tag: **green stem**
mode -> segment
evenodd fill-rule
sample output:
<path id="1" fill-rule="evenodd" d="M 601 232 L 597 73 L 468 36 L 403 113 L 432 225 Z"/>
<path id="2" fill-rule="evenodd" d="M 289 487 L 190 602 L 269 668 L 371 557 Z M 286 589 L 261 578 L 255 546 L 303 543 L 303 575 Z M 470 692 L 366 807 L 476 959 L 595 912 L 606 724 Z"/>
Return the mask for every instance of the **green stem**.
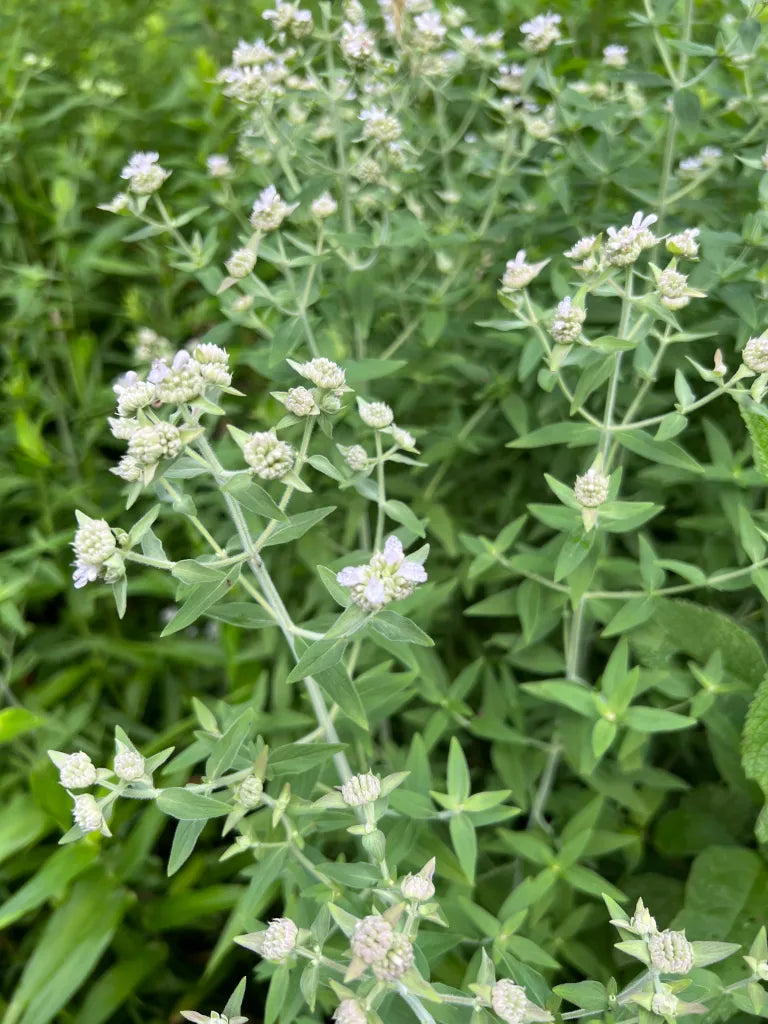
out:
<path id="1" fill-rule="evenodd" d="M 377 511 L 374 547 L 376 551 L 380 551 L 382 547 L 385 518 L 386 488 L 385 481 L 385 470 L 380 432 L 376 430 L 375 435 L 376 456 L 377 462 L 376 468 L 377 480 Z"/>

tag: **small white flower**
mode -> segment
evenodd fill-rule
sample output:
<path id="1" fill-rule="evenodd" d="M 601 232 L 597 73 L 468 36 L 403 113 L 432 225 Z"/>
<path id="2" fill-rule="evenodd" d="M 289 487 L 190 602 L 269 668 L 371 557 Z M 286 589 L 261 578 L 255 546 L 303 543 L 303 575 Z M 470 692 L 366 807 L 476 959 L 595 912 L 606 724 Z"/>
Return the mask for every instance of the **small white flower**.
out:
<path id="1" fill-rule="evenodd" d="M 311 14 L 308 10 L 303 10 L 298 4 L 284 0 L 276 0 L 275 8 L 264 11 L 263 18 L 272 22 L 277 33 L 288 32 L 297 37 L 305 36 L 311 33 L 313 28 L 313 22 Z"/>
<path id="2" fill-rule="evenodd" d="M 709 146 L 701 147 L 698 157 L 704 167 L 709 167 L 717 165 L 723 157 L 723 151 L 719 146 Z"/>
<path id="3" fill-rule="evenodd" d="M 742 361 L 747 368 L 758 374 L 768 373 L 768 332 L 762 335 L 748 340 L 742 352 Z"/>
<path id="4" fill-rule="evenodd" d="M 351 945 L 354 955 L 369 965 L 381 960 L 390 948 L 394 940 L 394 932 L 392 927 L 386 919 L 377 915 L 369 915 L 360 920 L 356 925 L 351 940 Z"/>
<path id="5" fill-rule="evenodd" d="M 262 37 L 250 43 L 240 40 L 232 53 L 232 63 L 236 66 L 248 66 L 265 64 L 274 60 L 276 55 L 274 50 L 267 44 Z"/>
<path id="6" fill-rule="evenodd" d="M 618 266 L 626 266 L 636 261 L 643 250 L 654 246 L 657 240 L 650 228 L 658 219 L 656 215 L 644 215 L 642 211 L 638 211 L 633 217 L 631 224 L 617 229 L 611 226 L 607 230 L 607 239 L 605 243 L 605 253 L 607 262 L 611 265 Z"/>
<path id="7" fill-rule="evenodd" d="M 194 1011 L 180 1011 L 181 1016 L 194 1024 L 248 1024 L 248 1018 L 241 1016 L 230 1017 L 220 1014 L 216 1011 L 212 1011 L 207 1016 Z"/>
<path id="8" fill-rule="evenodd" d="M 573 487 L 576 499 L 583 508 L 597 508 L 607 500 L 609 487 L 609 478 L 600 471 L 592 467 L 584 474 L 577 477 Z"/>
<path id="9" fill-rule="evenodd" d="M 292 364 L 294 368 L 299 374 L 312 382 L 316 387 L 328 390 L 337 390 L 343 388 L 345 384 L 345 370 L 330 359 L 319 357 L 302 364 Z"/>
<path id="10" fill-rule="evenodd" d="M 124 781 L 130 782 L 138 780 L 144 775 L 145 761 L 142 755 L 135 751 L 121 746 L 114 758 L 114 770 L 117 777 Z"/>
<path id="11" fill-rule="evenodd" d="M 617 44 L 610 44 L 603 49 L 603 64 L 608 67 L 619 68 L 624 68 L 627 64 L 628 49 L 626 46 Z"/>
<path id="12" fill-rule="evenodd" d="M 527 1006 L 527 997 L 524 989 L 508 979 L 501 979 L 494 984 L 491 991 L 491 1005 L 497 1016 L 508 1024 L 522 1024 Z"/>
<path id="13" fill-rule="evenodd" d="M 259 197 L 254 203 L 250 218 L 250 224 L 257 230 L 265 232 L 277 229 L 282 223 L 285 218 L 297 208 L 298 204 L 287 204 L 280 195 L 274 185 L 270 185 L 260 193 Z"/>
<path id="14" fill-rule="evenodd" d="M 84 834 L 98 831 L 104 831 L 106 827 L 101 810 L 95 798 L 90 794 L 83 794 L 74 798 L 74 804 L 72 812 L 74 821 Z"/>
<path id="15" fill-rule="evenodd" d="M 413 435 L 408 431 L 400 427 L 393 423 L 390 429 L 390 433 L 396 445 L 403 449 L 411 451 L 416 451 L 416 441 Z"/>
<path id="16" fill-rule="evenodd" d="M 502 279 L 502 292 L 511 293 L 524 288 L 534 280 L 550 260 L 545 260 L 538 263 L 530 264 L 526 262 L 526 250 L 519 250 L 514 259 L 507 261 L 504 275 Z"/>
<path id="17" fill-rule="evenodd" d="M 253 270 L 257 260 L 257 255 L 255 251 L 247 247 L 243 247 L 233 251 L 230 256 L 225 262 L 225 267 L 229 276 L 236 279 L 242 279 L 248 276 Z"/>
<path id="18" fill-rule="evenodd" d="M 262 945 L 263 955 L 265 959 L 279 962 L 288 957 L 295 947 L 298 934 L 298 928 L 292 920 L 287 918 L 279 918 L 271 921 L 263 936 Z"/>
<path id="19" fill-rule="evenodd" d="M 652 966 L 657 970 L 666 974 L 687 974 L 692 968 L 694 964 L 694 956 L 692 944 L 686 939 L 684 932 L 666 930 L 652 935 L 648 939 L 648 948 Z"/>
<path id="20" fill-rule="evenodd" d="M 684 178 L 695 178 L 701 173 L 703 169 L 703 164 L 701 160 L 698 156 L 695 156 L 682 159 L 678 166 L 678 174 Z"/>
<path id="21" fill-rule="evenodd" d="M 566 257 L 573 260 L 584 260 L 593 255 L 599 244 L 598 236 L 590 235 L 581 238 L 568 250 L 563 253 Z"/>
<path id="22" fill-rule="evenodd" d="M 690 300 L 687 287 L 687 276 L 680 273 L 672 267 L 668 267 L 660 273 L 657 282 L 657 290 L 662 304 L 667 308 L 674 310 L 682 308 L 688 304 Z"/>
<path id="23" fill-rule="evenodd" d="M 220 178 L 225 177 L 231 174 L 232 169 L 227 156 L 220 154 L 212 154 L 207 158 L 206 163 L 208 174 L 213 178 Z"/>
<path id="24" fill-rule="evenodd" d="M 123 168 L 120 176 L 127 181 L 129 190 L 139 195 L 148 195 L 156 192 L 170 175 L 170 172 L 164 170 L 158 163 L 159 154 L 155 152 L 138 152 L 133 154 L 129 161 Z"/>
<path id="25" fill-rule="evenodd" d="M 571 344 L 581 338 L 582 332 L 582 325 L 586 318 L 586 310 L 574 305 L 570 296 L 566 296 L 558 304 L 549 331 L 554 340 L 560 344 Z"/>
<path id="26" fill-rule="evenodd" d="M 524 65 L 514 63 L 510 65 L 504 64 L 499 67 L 498 72 L 498 77 L 494 83 L 501 89 L 507 92 L 514 93 L 519 93 L 522 88 L 522 84 L 526 69 Z"/>
<path id="27" fill-rule="evenodd" d="M 539 15 L 521 24 L 520 29 L 524 37 L 522 46 L 530 52 L 539 54 L 546 51 L 550 46 L 561 38 L 561 33 L 559 27 L 561 16 L 557 14 L 548 13 Z"/>
<path id="28" fill-rule="evenodd" d="M 385 955 L 373 963 L 372 968 L 375 975 L 379 980 L 390 982 L 396 981 L 408 971 L 414 962 L 414 955 L 412 943 L 405 934 L 396 933 Z"/>
<path id="29" fill-rule="evenodd" d="M 311 209 L 312 215 L 319 220 L 325 219 L 333 215 L 338 210 L 338 204 L 329 192 L 325 192 L 311 203 Z"/>
<path id="30" fill-rule="evenodd" d="M 282 478 L 292 467 L 294 462 L 294 451 L 291 445 L 278 439 L 274 430 L 253 433 L 243 445 L 243 455 L 247 463 L 260 478 L 269 480 Z"/>
<path id="31" fill-rule="evenodd" d="M 127 482 L 136 482 L 142 479 L 144 475 L 144 467 L 132 456 L 126 454 L 121 457 L 117 466 L 112 468 L 110 471 Z"/>
<path id="32" fill-rule="evenodd" d="M 390 406 L 382 402 L 368 402 L 358 397 L 359 414 L 364 423 L 374 429 L 382 429 L 388 427 L 392 424 L 394 415 Z"/>
<path id="33" fill-rule="evenodd" d="M 355 175 L 363 184 L 374 185 L 381 183 L 383 179 L 383 174 L 381 166 L 376 160 L 371 157 L 364 157 L 355 164 L 353 170 Z"/>
<path id="34" fill-rule="evenodd" d="M 130 417 L 108 417 L 108 421 L 112 435 L 119 440 L 129 440 L 132 435 L 139 426 L 138 420 Z"/>
<path id="35" fill-rule="evenodd" d="M 68 790 L 88 788 L 96 782 L 96 769 L 88 755 L 82 751 L 78 751 L 67 756 L 65 761 L 59 766 L 59 783 Z"/>
<path id="36" fill-rule="evenodd" d="M 381 783 L 378 777 L 371 773 L 351 776 L 341 787 L 341 794 L 344 801 L 348 806 L 361 806 L 375 802 L 379 797 L 381 790 Z"/>

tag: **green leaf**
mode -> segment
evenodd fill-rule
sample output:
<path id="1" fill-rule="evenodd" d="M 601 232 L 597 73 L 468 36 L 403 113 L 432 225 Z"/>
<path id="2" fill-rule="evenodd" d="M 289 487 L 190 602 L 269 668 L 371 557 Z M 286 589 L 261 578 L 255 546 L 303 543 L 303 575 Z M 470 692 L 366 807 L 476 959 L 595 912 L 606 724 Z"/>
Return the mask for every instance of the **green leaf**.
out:
<path id="1" fill-rule="evenodd" d="M 613 436 L 621 445 L 630 451 L 646 459 L 681 470 L 697 474 L 703 473 L 703 469 L 695 459 L 672 441 L 660 441 L 655 439 L 645 431 L 635 429 L 631 430 L 618 430 L 614 432 Z"/>
<path id="2" fill-rule="evenodd" d="M 623 717 L 623 723 L 627 726 L 640 732 L 647 733 L 675 731 L 691 727 L 696 724 L 696 719 L 663 709 L 658 708 L 637 706 L 629 708 Z"/>
<path id="3" fill-rule="evenodd" d="M 230 592 L 239 574 L 239 566 L 228 577 L 217 582 L 213 581 L 196 585 L 182 604 L 174 617 L 162 631 L 161 637 L 169 636 L 189 626 Z"/>
<path id="4" fill-rule="evenodd" d="M 54 851 L 35 874 L 0 906 L 0 929 L 6 928 L 20 917 L 38 907 L 43 903 L 54 897 L 60 898 L 65 894 L 70 882 L 94 863 L 98 856 L 98 847 L 77 842 L 77 844 L 64 846 Z"/>
<path id="5" fill-rule="evenodd" d="M 43 723 L 42 719 L 22 707 L 10 707 L 0 710 L 0 743 L 9 742 L 17 737 L 40 727 Z"/>
<path id="6" fill-rule="evenodd" d="M 748 406 L 740 405 L 740 411 L 749 433 L 752 443 L 752 450 L 755 466 L 762 476 L 768 478 L 768 418 L 758 406 L 752 404 Z"/>
<path id="7" fill-rule="evenodd" d="M 456 814 L 449 819 L 449 830 L 453 847 L 463 872 L 469 881 L 474 884 L 477 855 L 477 842 L 475 830 L 470 818 L 463 814 Z"/>
<path id="8" fill-rule="evenodd" d="M 278 625 L 276 619 L 254 603 L 244 602 L 224 602 L 209 610 L 208 615 L 212 619 L 245 629 L 257 629 L 274 627 Z"/>
<path id="9" fill-rule="evenodd" d="M 192 853 L 205 824 L 205 819 L 194 820 L 188 819 L 183 819 L 178 821 L 175 831 L 167 866 L 167 873 L 169 877 L 176 873 L 187 860 Z"/>
<path id="10" fill-rule="evenodd" d="M 279 747 L 270 752 L 268 763 L 270 771 L 280 777 L 298 774 L 317 768 L 324 764 L 336 753 L 344 749 L 343 744 L 331 744 L 323 743 L 301 744 L 296 743 Z"/>
<path id="11" fill-rule="evenodd" d="M 349 642 L 346 636 L 331 638 L 323 638 L 315 641 L 308 646 L 300 656 L 298 661 L 287 677 L 287 683 L 294 683 L 325 669 L 338 665 Z"/>
<path id="12" fill-rule="evenodd" d="M 743 768 L 747 777 L 755 780 L 768 801 L 768 675 L 759 686 L 749 706 L 743 731 L 741 751 Z M 762 843 L 768 841 L 768 825 L 763 817 L 758 837 Z"/>
<path id="13" fill-rule="evenodd" d="M 290 542 L 299 539 L 314 526 L 335 511 L 336 506 L 329 506 L 291 516 L 285 523 L 279 523 L 263 544 L 264 548 Z"/>
<path id="14" fill-rule="evenodd" d="M 246 489 L 236 488 L 233 497 L 245 509 L 264 518 L 281 522 L 288 522 L 288 516 L 279 507 L 264 488 L 253 482 Z"/>
<path id="15" fill-rule="evenodd" d="M 558 985 L 553 988 L 555 994 L 580 1008 L 591 1011 L 600 1011 L 608 1008 L 608 995 L 605 986 L 596 981 L 585 981 L 577 983 L 570 983 Z"/>
<path id="16" fill-rule="evenodd" d="M 450 743 L 447 770 L 447 793 L 459 804 L 468 798 L 471 790 L 470 774 L 464 753 L 458 740 L 454 735 Z"/>
<path id="17" fill-rule="evenodd" d="M 384 609 L 376 613 L 369 621 L 369 628 L 379 633 L 390 641 L 399 641 L 404 643 L 427 647 L 434 647 L 434 641 L 412 621 L 401 615 L 388 609 Z"/>
<path id="18" fill-rule="evenodd" d="M 673 108 L 676 116 L 682 126 L 689 129 L 694 127 L 698 124 L 701 114 L 701 106 L 697 93 L 692 89 L 680 89 L 673 93 Z"/>
<path id="19" fill-rule="evenodd" d="M 543 682 L 522 684 L 522 688 L 538 698 L 562 705 L 587 718 L 595 718 L 597 714 L 592 692 L 582 685 L 565 681 L 545 681 Z"/>
<path id="20" fill-rule="evenodd" d="M 365 708 L 356 687 L 344 665 L 339 663 L 331 667 L 315 673 L 315 680 L 325 692 L 332 702 L 336 703 L 344 714 L 363 729 L 368 729 L 368 722 Z"/>
<path id="21" fill-rule="evenodd" d="M 255 716 L 253 709 L 248 708 L 235 719 L 216 743 L 210 755 L 206 764 L 205 774 L 208 779 L 217 779 L 225 773 L 233 764 L 242 745 L 245 741 L 253 727 Z"/>
<path id="22" fill-rule="evenodd" d="M 231 805 L 223 801 L 183 788 L 170 788 L 163 791 L 157 799 L 157 806 L 163 813 L 180 820 L 202 821 L 226 815 L 232 810 Z"/>

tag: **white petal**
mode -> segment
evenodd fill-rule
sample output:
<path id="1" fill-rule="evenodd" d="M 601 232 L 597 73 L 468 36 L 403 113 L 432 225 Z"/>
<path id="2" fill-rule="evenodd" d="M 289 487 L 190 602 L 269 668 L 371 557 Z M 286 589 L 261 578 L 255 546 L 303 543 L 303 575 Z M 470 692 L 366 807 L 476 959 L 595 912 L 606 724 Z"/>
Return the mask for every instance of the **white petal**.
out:
<path id="1" fill-rule="evenodd" d="M 373 606 L 380 606 L 386 603 L 386 597 L 383 585 L 380 579 L 374 576 L 369 581 L 365 590 L 364 595 L 369 604 Z"/>
<path id="2" fill-rule="evenodd" d="M 390 536 L 386 541 L 384 546 L 383 555 L 385 562 L 389 565 L 398 565 L 404 558 L 403 546 L 396 536 Z"/>
<path id="3" fill-rule="evenodd" d="M 408 581 L 416 583 L 421 583 L 426 582 L 428 576 L 423 566 L 419 563 L 406 561 L 402 564 L 398 570 L 397 575 Z"/>
<path id="4" fill-rule="evenodd" d="M 336 579 L 339 584 L 349 587 L 363 583 L 365 578 L 364 573 L 365 567 L 346 567 L 336 574 Z"/>

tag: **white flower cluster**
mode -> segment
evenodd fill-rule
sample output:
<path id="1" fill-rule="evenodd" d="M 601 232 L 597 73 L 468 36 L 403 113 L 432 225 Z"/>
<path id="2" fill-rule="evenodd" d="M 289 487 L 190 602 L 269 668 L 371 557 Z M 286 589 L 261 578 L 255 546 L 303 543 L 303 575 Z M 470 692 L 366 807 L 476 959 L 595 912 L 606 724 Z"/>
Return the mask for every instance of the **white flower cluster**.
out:
<path id="1" fill-rule="evenodd" d="M 376 38 L 363 21 L 355 22 L 345 21 L 342 26 L 342 31 L 340 45 L 343 56 L 350 64 L 360 66 L 366 64 L 374 58 L 376 53 Z"/>
<path id="2" fill-rule="evenodd" d="M 347 567 L 337 573 L 337 582 L 350 589 L 353 602 L 367 612 L 375 612 L 392 601 L 402 599 L 411 595 L 417 585 L 427 580 L 427 574 L 421 563 L 405 558 L 402 544 L 396 536 L 390 536 L 385 543 L 383 551 L 374 553 L 368 564 L 363 566 Z"/>
<path id="3" fill-rule="evenodd" d="M 298 4 L 284 0 L 276 0 L 275 8 L 264 11 L 263 18 L 271 22 L 274 29 L 279 34 L 288 33 L 298 38 L 311 34 L 313 27 L 313 19 L 310 11 L 302 9 Z"/>
<path id="4" fill-rule="evenodd" d="M 253 433 L 244 441 L 242 449 L 244 458 L 255 474 L 263 479 L 269 480 L 280 479 L 293 468 L 295 453 L 293 448 L 290 444 L 279 439 L 273 429 L 266 431 Z"/>
<path id="5" fill-rule="evenodd" d="M 678 174 L 683 178 L 694 179 L 707 170 L 718 166 L 723 156 L 723 151 L 718 146 L 706 146 L 701 148 L 697 154 L 682 159 L 678 166 Z"/>
<path id="6" fill-rule="evenodd" d="M 502 280 L 502 293 L 511 295 L 515 292 L 527 287 L 538 275 L 550 260 L 546 260 L 536 263 L 527 263 L 525 250 L 519 250 L 514 258 L 507 261 L 505 271 Z"/>
<path id="7" fill-rule="evenodd" d="M 433 858 L 416 874 L 410 874 L 404 877 L 400 884 L 401 893 L 405 899 L 419 903 L 431 900 L 435 893 L 433 878 L 435 867 L 435 858 Z"/>
<path id="8" fill-rule="evenodd" d="M 626 46 L 618 44 L 610 44 L 603 49 L 603 64 L 608 67 L 617 68 L 623 68 L 627 66 L 628 50 Z"/>
<path id="9" fill-rule="evenodd" d="M 353 999 L 344 999 L 338 1006 L 333 1014 L 333 1020 L 338 1024 L 366 1024 L 367 1019 L 365 1011 L 358 1001 Z"/>
<path id="10" fill-rule="evenodd" d="M 298 935 L 298 929 L 295 923 L 289 918 L 278 918 L 271 921 L 263 935 L 262 942 L 263 955 L 265 959 L 280 962 L 287 958 L 295 947 Z"/>
<path id="11" fill-rule="evenodd" d="M 111 835 L 103 811 L 111 799 L 99 801 L 90 793 L 75 794 L 71 791 L 87 789 L 110 778 L 114 774 L 120 782 L 129 783 L 145 779 L 145 761 L 141 754 L 117 740 L 113 772 L 108 769 L 97 769 L 88 755 L 81 750 L 69 754 L 49 749 L 48 754 L 59 773 L 59 784 L 73 796 L 72 814 L 74 822 L 83 834 L 99 831 L 106 836 Z"/>
<path id="12" fill-rule="evenodd" d="M 170 359 L 173 353 L 173 348 L 168 338 L 160 335 L 152 328 L 145 326 L 135 331 L 130 340 L 135 362 L 142 364 L 150 364 L 156 359 Z"/>
<path id="13" fill-rule="evenodd" d="M 768 373 L 768 332 L 764 332 L 760 337 L 751 338 L 747 341 L 741 355 L 743 364 L 751 371 L 758 374 Z"/>
<path id="14" fill-rule="evenodd" d="M 566 296 L 558 304 L 549 331 L 554 340 L 559 344 L 568 345 L 582 338 L 582 325 L 586 318 L 586 310 L 574 304 L 570 296 Z"/>
<path id="15" fill-rule="evenodd" d="M 686 938 L 684 932 L 667 930 L 650 935 L 648 939 L 648 949 L 652 966 L 662 973 L 683 975 L 689 973 L 694 964 L 694 953 L 692 945 Z"/>
<path id="16" fill-rule="evenodd" d="M 596 509 L 607 500 L 610 482 L 608 476 L 592 466 L 586 473 L 577 477 L 574 484 L 574 493 L 577 501 L 582 508 L 589 509 Z"/>
<path id="17" fill-rule="evenodd" d="M 645 215 L 641 210 L 634 214 L 630 224 L 619 227 L 608 227 L 605 241 L 599 236 L 590 235 L 580 239 L 563 254 L 570 259 L 583 261 L 575 268 L 584 273 L 592 273 L 609 266 L 627 266 L 635 262 L 645 250 L 652 248 L 659 240 L 650 229 L 658 219 L 654 214 Z"/>
<path id="18" fill-rule="evenodd" d="M 128 190 L 138 195 L 150 195 L 158 190 L 171 174 L 159 165 L 159 154 L 155 152 L 138 152 L 133 154 L 129 161 L 123 168 L 121 172 L 121 177 L 128 182 Z"/>
<path id="19" fill-rule="evenodd" d="M 693 289 L 688 286 L 688 276 L 677 271 L 674 259 L 668 267 L 660 272 L 653 268 L 656 279 L 656 289 L 662 305 L 671 310 L 678 310 L 689 304 L 691 298 L 698 297 L 705 297 L 705 293 Z"/>
<path id="20" fill-rule="evenodd" d="M 698 228 L 690 228 L 675 234 L 668 236 L 665 243 L 668 251 L 674 255 L 683 258 L 692 260 L 698 258 L 699 248 L 699 244 L 697 240 L 700 233 Z"/>
<path id="21" fill-rule="evenodd" d="M 524 989 L 508 979 L 501 979 L 493 985 L 491 993 L 491 1005 L 497 1016 L 508 1024 L 522 1024 L 526 1013 L 527 1005 L 527 997 Z"/>
<path id="22" fill-rule="evenodd" d="M 118 551 L 116 538 L 108 523 L 102 519 L 93 519 L 78 511 L 76 515 L 79 524 L 73 542 L 75 557 L 73 579 L 75 588 L 80 589 L 88 583 L 101 578 L 110 583 L 115 582 L 124 575 L 124 567 L 121 555 Z"/>
<path id="23" fill-rule="evenodd" d="M 250 224 L 255 230 L 265 233 L 279 228 L 285 218 L 297 208 L 298 204 L 289 204 L 284 201 L 273 184 L 261 191 L 259 198 L 254 202 L 250 217 Z"/>
<path id="24" fill-rule="evenodd" d="M 290 62 L 296 54 L 289 48 L 279 54 L 260 37 L 251 43 L 241 40 L 233 51 L 231 64 L 219 72 L 217 80 L 222 86 L 224 94 L 247 106 L 268 103 L 282 96 L 285 91 L 285 83 L 290 77 Z"/>
<path id="25" fill-rule="evenodd" d="M 524 37 L 522 46 L 531 53 L 539 54 L 544 52 L 562 38 L 559 26 L 562 20 L 560 15 L 551 13 L 538 15 L 522 24 L 520 30 Z"/>
<path id="26" fill-rule="evenodd" d="M 403 976 L 413 964 L 414 956 L 412 944 L 406 935 L 395 931 L 393 927 L 383 916 L 369 915 L 358 922 L 351 939 L 351 945 L 354 956 L 365 965 L 371 967 L 376 977 L 381 981 L 394 982 Z"/>
<path id="27" fill-rule="evenodd" d="M 208 173 L 211 178 L 222 178 L 227 177 L 233 172 L 227 156 L 222 154 L 211 154 L 206 160 L 206 166 Z"/>

